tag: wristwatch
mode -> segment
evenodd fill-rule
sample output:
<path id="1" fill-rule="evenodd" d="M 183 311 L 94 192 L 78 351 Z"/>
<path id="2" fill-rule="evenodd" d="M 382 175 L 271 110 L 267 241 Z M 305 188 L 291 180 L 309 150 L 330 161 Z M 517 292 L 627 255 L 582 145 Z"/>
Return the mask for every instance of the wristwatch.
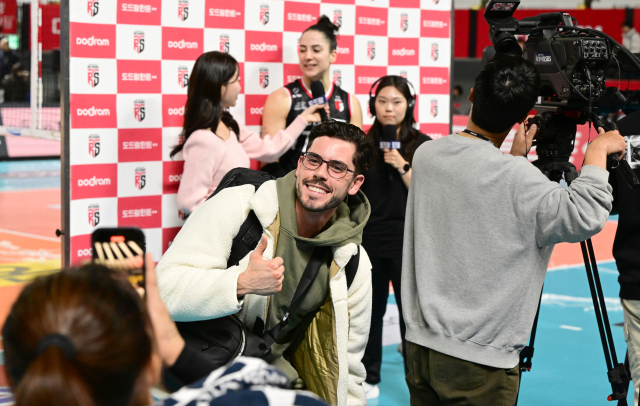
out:
<path id="1" fill-rule="evenodd" d="M 409 163 L 408 162 L 400 169 L 399 170 L 400 175 L 404 175 L 405 174 L 409 171 L 411 167 Z"/>

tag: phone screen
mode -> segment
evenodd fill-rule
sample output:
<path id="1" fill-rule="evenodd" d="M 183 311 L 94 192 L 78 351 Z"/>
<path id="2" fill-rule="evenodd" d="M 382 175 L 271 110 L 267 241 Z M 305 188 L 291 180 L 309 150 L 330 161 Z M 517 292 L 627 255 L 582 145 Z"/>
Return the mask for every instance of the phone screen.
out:
<path id="1" fill-rule="evenodd" d="M 133 286 L 137 289 L 144 289 L 144 264 L 145 242 L 144 233 L 139 228 L 102 228 L 94 231 L 92 238 L 93 258 L 95 262 L 98 262 L 115 270 L 124 272 Z M 132 266 L 132 258 L 140 257 L 139 263 L 141 267 Z"/>

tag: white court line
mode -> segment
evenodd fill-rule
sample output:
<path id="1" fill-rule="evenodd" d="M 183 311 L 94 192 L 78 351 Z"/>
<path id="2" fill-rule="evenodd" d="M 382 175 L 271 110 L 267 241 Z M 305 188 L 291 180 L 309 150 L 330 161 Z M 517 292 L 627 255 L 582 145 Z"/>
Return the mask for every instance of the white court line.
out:
<path id="1" fill-rule="evenodd" d="M 580 327 L 571 326 L 567 325 L 560 325 L 560 328 L 568 330 L 577 331 L 581 331 L 584 330 Z"/>
<path id="2" fill-rule="evenodd" d="M 33 234 L 20 232 L 11 230 L 1 229 L 0 228 L 0 233 L 4 233 L 9 234 L 26 237 L 48 241 L 61 243 L 59 238 L 42 236 Z"/>

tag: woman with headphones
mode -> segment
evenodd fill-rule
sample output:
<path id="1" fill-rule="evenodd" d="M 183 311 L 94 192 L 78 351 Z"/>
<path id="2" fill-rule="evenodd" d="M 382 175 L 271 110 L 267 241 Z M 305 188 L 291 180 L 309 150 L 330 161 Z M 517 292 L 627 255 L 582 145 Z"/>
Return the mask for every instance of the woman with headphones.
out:
<path id="1" fill-rule="evenodd" d="M 319 18 L 317 23 L 306 29 L 300 38 L 298 56 L 303 77 L 270 94 L 265 103 L 262 118 L 262 134 L 274 134 L 290 125 L 308 106 L 308 102 L 313 99 L 311 88 L 311 83 L 317 81 L 321 82 L 326 92 L 325 96 L 329 105 L 328 118 L 350 123 L 362 128 L 362 114 L 359 100 L 330 81 L 330 65 L 337 60 L 337 43 L 336 34 L 339 28 L 331 22 L 328 17 L 323 15 Z M 314 123 L 310 123 L 298 139 L 294 146 L 281 156 L 278 163 L 266 165 L 263 170 L 279 177 L 295 169 L 301 154 L 305 152 L 308 140 L 308 135 Z"/>
<path id="2" fill-rule="evenodd" d="M 372 213 L 364 230 L 362 244 L 369 256 L 372 264 L 373 303 L 370 334 L 363 361 L 367 374 L 364 386 L 368 399 L 378 398 L 379 394 L 380 370 L 382 359 L 382 326 L 389 293 L 389 281 L 393 284 L 395 298 L 398 306 L 403 353 L 405 331 L 401 303 L 401 272 L 405 214 L 409 187 L 411 178 L 411 164 L 415 151 L 422 143 L 432 139 L 416 130 L 414 114 L 416 95 L 410 89 L 411 84 L 405 78 L 398 76 L 384 76 L 374 83 L 370 91 L 369 108 L 375 120 L 367 135 L 378 151 L 374 166 L 364 174 L 366 179 L 362 188 L 371 205 Z M 383 134 L 386 126 L 393 126 L 392 131 L 395 139 L 401 145 L 399 149 L 379 149 L 380 141 L 389 141 Z"/>

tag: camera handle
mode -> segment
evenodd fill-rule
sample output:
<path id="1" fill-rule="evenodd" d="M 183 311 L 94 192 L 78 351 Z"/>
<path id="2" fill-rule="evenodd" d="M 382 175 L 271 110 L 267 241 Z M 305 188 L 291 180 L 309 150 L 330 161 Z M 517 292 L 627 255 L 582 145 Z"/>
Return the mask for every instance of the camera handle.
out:
<path id="1" fill-rule="evenodd" d="M 601 284 L 594 251 L 591 239 L 580 242 L 595 313 L 606 362 L 608 379 L 612 388 L 612 393 L 607 397 L 608 401 L 618 400 L 618 406 L 627 406 L 627 392 L 630 380 L 630 375 L 626 366 L 618 362 Z M 574 166 L 567 162 L 552 162 L 545 165 L 537 162 L 533 163 L 549 178 L 558 178 L 558 171 L 563 171 L 568 185 L 578 177 L 577 172 Z M 529 343 L 520 353 L 520 381 L 523 372 L 531 370 L 535 339 L 541 303 L 542 291 L 533 325 Z M 517 406 L 517 399 L 515 405 Z"/>

